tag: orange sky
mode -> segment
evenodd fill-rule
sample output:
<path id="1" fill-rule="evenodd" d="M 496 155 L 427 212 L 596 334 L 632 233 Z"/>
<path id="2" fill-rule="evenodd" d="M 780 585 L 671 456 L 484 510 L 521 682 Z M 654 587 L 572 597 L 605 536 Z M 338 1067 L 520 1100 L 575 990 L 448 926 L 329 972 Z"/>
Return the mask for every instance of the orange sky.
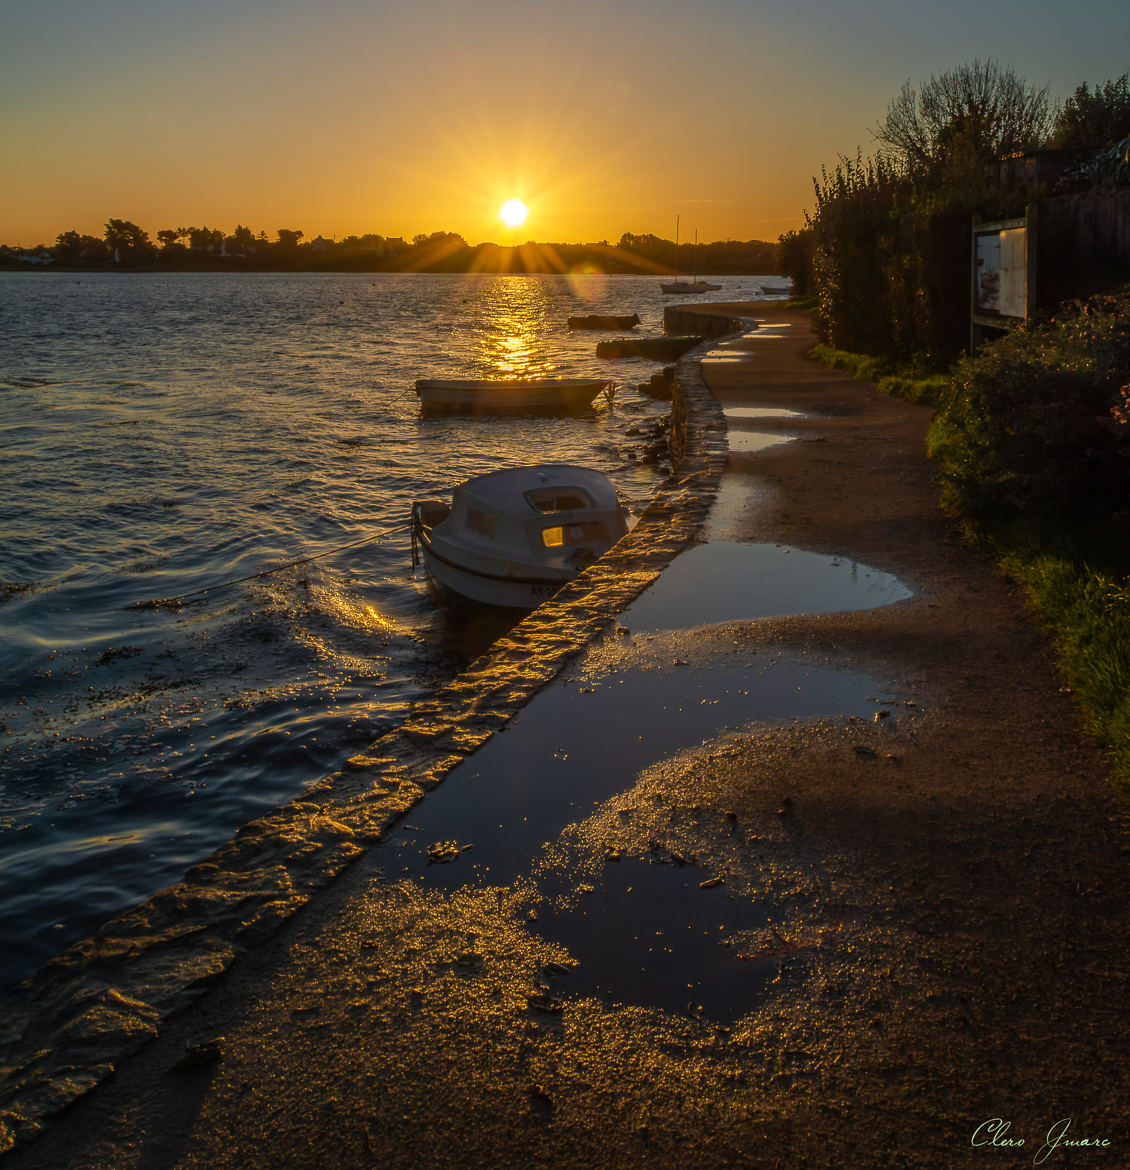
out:
<path id="1" fill-rule="evenodd" d="M 0 190 L 0 242 L 29 246 L 71 229 L 99 236 L 108 217 L 131 219 L 151 233 L 179 226 L 250 227 L 273 238 L 280 226 L 330 238 L 367 232 L 398 236 L 454 230 L 473 243 L 616 241 L 624 231 L 673 237 L 678 214 L 685 239 L 771 239 L 802 222 L 820 166 L 872 145 L 869 131 L 906 78 L 918 81 L 976 56 L 999 60 L 1062 99 L 1081 81 L 1104 81 L 1125 71 L 1130 9 L 1123 0 L 1094 0 L 1081 22 L 1062 3 L 955 0 L 944 10 L 903 0 L 795 0 L 789 7 L 752 0 L 703 0 L 693 8 L 660 0 L 575 0 L 560 5 L 528 0 L 427 0 L 381 5 L 364 0 L 39 0 L 35 5 L 0 0 L 5 34 L 0 50 L 0 154 L 7 162 Z M 516 197 L 529 204 L 529 220 L 509 230 L 497 218 L 503 201 Z"/>

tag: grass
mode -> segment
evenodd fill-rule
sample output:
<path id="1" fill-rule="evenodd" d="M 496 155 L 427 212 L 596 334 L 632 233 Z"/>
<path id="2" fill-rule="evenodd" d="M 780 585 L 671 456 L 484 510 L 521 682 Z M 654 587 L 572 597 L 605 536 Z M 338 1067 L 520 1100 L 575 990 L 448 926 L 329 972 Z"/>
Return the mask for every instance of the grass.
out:
<path id="1" fill-rule="evenodd" d="M 1065 683 L 1072 689 L 1094 733 L 1108 746 L 1116 782 L 1124 796 L 1130 796 L 1130 593 L 1127 580 L 1113 577 L 1081 561 L 1029 547 L 1007 548 L 996 545 L 998 560 L 1004 570 L 1025 586 L 1035 610 L 1054 638 L 1058 664 Z"/>

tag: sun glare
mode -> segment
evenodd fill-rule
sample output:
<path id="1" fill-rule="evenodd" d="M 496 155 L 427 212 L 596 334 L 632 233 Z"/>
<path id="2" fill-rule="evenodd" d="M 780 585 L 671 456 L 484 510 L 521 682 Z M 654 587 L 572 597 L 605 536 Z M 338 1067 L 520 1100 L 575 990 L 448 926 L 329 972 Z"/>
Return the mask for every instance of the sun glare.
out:
<path id="1" fill-rule="evenodd" d="M 528 209 L 524 203 L 517 199 L 511 199 L 502 206 L 499 212 L 500 219 L 509 227 L 518 227 L 527 219 Z"/>

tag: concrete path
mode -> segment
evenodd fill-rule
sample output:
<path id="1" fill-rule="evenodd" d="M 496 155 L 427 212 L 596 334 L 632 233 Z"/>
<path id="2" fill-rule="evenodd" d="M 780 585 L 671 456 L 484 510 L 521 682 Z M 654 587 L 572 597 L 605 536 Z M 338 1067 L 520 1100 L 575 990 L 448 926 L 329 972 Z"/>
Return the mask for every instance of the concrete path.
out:
<path id="1" fill-rule="evenodd" d="M 928 414 L 808 361 L 806 315 L 759 305 L 760 329 L 714 350 L 702 367 L 729 420 L 732 454 L 705 538 L 488 743 L 450 774 L 385 840 L 47 1132 L 8 1156 L 11 1167 L 272 1167 L 950 1167 L 1130 1164 L 1126 1102 L 1128 862 L 1100 752 L 1087 739 L 1022 598 L 944 523 L 923 442 Z"/>

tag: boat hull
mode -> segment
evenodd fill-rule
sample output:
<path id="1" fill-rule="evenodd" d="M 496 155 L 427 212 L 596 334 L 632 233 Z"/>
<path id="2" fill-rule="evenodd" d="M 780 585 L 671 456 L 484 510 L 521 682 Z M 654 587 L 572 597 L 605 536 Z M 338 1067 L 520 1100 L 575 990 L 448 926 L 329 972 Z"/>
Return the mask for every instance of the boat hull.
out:
<path id="1" fill-rule="evenodd" d="M 421 541 L 421 551 L 424 568 L 431 580 L 445 592 L 457 599 L 495 608 L 527 611 L 532 610 L 554 595 L 569 578 L 553 579 L 540 579 L 517 576 L 494 576 L 476 572 L 455 564 L 437 554 L 428 542 Z"/>
<path id="2" fill-rule="evenodd" d="M 707 292 L 720 290 L 722 286 L 707 282 L 678 282 L 661 283 L 662 293 L 670 295 L 695 295 Z"/>
<path id="3" fill-rule="evenodd" d="M 589 315 L 568 317 L 567 321 L 569 329 L 610 330 L 629 330 L 641 323 L 638 314 L 633 314 L 629 316 L 593 314 Z"/>
<path id="4" fill-rule="evenodd" d="M 422 562 L 430 579 L 443 592 L 476 604 L 511 610 L 532 610 L 591 565 L 628 531 L 627 514 L 609 477 L 591 469 L 563 464 L 544 464 L 493 471 L 473 478 L 453 489 L 450 505 L 439 499 L 414 501 L 411 521 L 413 565 Z"/>
<path id="5" fill-rule="evenodd" d="M 556 380 L 555 379 L 513 381 L 465 380 L 418 380 L 415 387 L 424 411 L 435 413 L 480 413 L 484 414 L 578 412 L 589 409 L 599 394 L 610 395 L 614 386 L 611 382 L 601 379 Z"/>

